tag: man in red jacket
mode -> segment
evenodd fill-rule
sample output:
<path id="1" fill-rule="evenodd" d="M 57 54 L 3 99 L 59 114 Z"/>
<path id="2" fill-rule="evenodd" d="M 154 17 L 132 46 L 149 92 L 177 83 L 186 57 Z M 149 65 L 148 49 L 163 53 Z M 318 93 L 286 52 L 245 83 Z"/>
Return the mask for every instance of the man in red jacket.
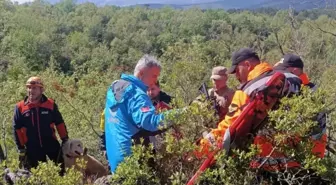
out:
<path id="1" fill-rule="evenodd" d="M 46 155 L 53 161 L 61 164 L 61 174 L 64 174 L 64 166 L 60 144 L 56 136 L 55 131 L 56 130 L 63 143 L 68 140 L 68 133 L 65 124 L 56 104 L 52 99 L 48 98 L 43 94 L 44 90 L 44 86 L 42 80 L 38 77 L 30 77 L 26 83 L 27 95 L 24 100 L 17 103 L 15 107 L 13 123 L 14 135 L 17 147 L 20 154 L 19 161 L 23 164 L 25 168 L 37 167 L 39 162 L 46 162 Z"/>

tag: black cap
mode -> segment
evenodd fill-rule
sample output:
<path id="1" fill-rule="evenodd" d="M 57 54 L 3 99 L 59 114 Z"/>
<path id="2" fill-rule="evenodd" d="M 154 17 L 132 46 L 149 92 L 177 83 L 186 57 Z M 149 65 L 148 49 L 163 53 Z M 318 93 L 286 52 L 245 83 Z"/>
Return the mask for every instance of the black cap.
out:
<path id="1" fill-rule="evenodd" d="M 232 74 L 235 73 L 236 68 L 239 63 L 247 59 L 251 58 L 255 58 L 259 60 L 259 56 L 257 54 L 253 49 L 249 48 L 243 48 L 239 50 L 234 52 L 232 55 L 232 65 L 230 69 L 228 70 L 228 74 Z"/>
<path id="2" fill-rule="evenodd" d="M 303 69 L 304 65 L 302 60 L 299 56 L 292 54 L 286 54 L 281 60 L 279 65 L 274 68 L 278 69 L 282 69 L 283 70 L 289 67 L 294 67 Z"/>

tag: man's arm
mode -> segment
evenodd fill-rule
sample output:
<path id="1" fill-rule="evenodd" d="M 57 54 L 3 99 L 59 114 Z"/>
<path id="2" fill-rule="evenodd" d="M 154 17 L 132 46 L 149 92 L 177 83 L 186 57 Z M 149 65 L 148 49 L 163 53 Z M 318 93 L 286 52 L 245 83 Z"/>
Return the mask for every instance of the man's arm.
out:
<path id="1" fill-rule="evenodd" d="M 63 142 L 67 140 L 68 138 L 68 134 L 67 129 L 62 116 L 60 112 L 59 111 L 58 107 L 56 103 L 54 103 L 54 108 L 53 113 L 54 111 L 53 117 L 54 115 L 53 120 L 56 126 L 57 131 L 60 137 Z"/>
<path id="2" fill-rule="evenodd" d="M 21 120 L 22 116 L 17 105 L 16 104 L 14 112 L 13 125 L 13 129 L 15 142 L 18 149 L 19 150 L 21 151 L 25 149 L 25 145 L 27 141 L 26 129 L 27 128 L 23 127 L 22 118 Z"/>
<path id="3" fill-rule="evenodd" d="M 200 143 L 201 145 L 201 153 L 200 155 L 206 154 L 210 151 L 209 150 L 210 145 L 215 146 L 216 146 L 221 143 L 222 143 L 223 137 L 224 134 L 226 130 L 240 115 L 243 109 L 248 102 L 249 98 L 248 97 L 244 92 L 239 90 L 235 92 L 234 96 L 231 103 L 229 107 L 229 110 L 227 114 L 223 120 L 219 123 L 217 128 L 213 129 L 210 133 L 206 135 L 204 139 L 202 139 Z"/>
<path id="4" fill-rule="evenodd" d="M 144 94 L 145 95 L 140 95 L 130 99 L 128 105 L 133 120 L 137 126 L 149 131 L 156 131 L 162 122 L 164 118 L 163 114 L 156 114 L 156 110 L 148 96 Z"/>

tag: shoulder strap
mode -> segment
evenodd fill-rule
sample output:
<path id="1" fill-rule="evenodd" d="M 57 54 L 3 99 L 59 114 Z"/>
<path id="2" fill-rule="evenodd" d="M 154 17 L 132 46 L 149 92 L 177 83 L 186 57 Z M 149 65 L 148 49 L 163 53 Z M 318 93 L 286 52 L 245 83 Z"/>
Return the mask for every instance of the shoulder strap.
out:
<path id="1" fill-rule="evenodd" d="M 271 77 L 271 76 L 276 73 L 273 71 L 269 71 L 264 73 L 258 77 L 248 82 L 243 86 L 241 90 L 243 91 L 249 96 L 257 89 L 266 84 L 266 83 Z"/>

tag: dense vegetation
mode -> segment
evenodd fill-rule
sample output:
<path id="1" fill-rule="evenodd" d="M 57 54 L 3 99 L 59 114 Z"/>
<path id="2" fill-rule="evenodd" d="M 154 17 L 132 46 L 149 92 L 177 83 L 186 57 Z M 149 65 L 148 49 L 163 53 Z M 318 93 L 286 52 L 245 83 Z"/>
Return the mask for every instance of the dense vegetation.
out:
<path id="1" fill-rule="evenodd" d="M 36 1 L 30 4 L 17 5 L 5 0 L 0 0 L 0 94 L 1 98 L 0 102 L 1 144 L 5 146 L 8 159 L 6 165 L 14 168 L 18 167 L 16 150 L 13 140 L 11 123 L 15 103 L 21 100 L 25 94 L 24 82 L 32 75 L 38 75 L 42 77 L 46 86 L 46 95 L 55 99 L 58 104 L 67 125 L 70 137 L 82 139 L 90 154 L 107 163 L 98 148 L 100 130 L 99 125 L 100 113 L 104 107 L 106 90 L 110 83 L 119 77 L 122 72 L 131 73 L 136 62 L 145 53 L 156 55 L 164 67 L 160 77 L 163 90 L 176 97 L 178 106 L 187 106 L 198 94 L 198 88 L 202 82 L 208 82 L 212 66 L 220 65 L 229 66 L 231 53 L 242 47 L 252 47 L 259 53 L 262 59 L 272 64 L 280 60 L 284 53 L 296 53 L 302 57 L 306 65 L 305 69 L 313 82 L 317 83 L 322 92 L 291 100 L 284 100 L 290 105 L 298 103 L 303 106 L 293 108 L 292 115 L 304 112 L 311 113 L 323 110 L 333 110 L 336 94 L 335 84 L 336 80 L 336 29 L 335 10 L 324 11 L 320 10 L 297 12 L 286 10 L 262 13 L 245 11 L 203 10 L 196 9 L 178 10 L 167 8 L 154 10 L 143 8 L 121 8 L 113 6 L 98 7 L 89 3 L 77 5 L 72 0 L 66 0 L 54 5 L 41 1 Z M 202 131 L 214 126 L 211 112 L 205 108 L 196 106 L 178 120 L 173 120 L 179 123 L 183 134 L 189 137 L 177 142 L 168 134 L 162 151 L 155 157 L 159 165 L 157 172 L 138 164 L 139 158 L 147 159 L 151 154 L 143 148 L 136 148 L 136 155 L 125 162 L 112 181 L 117 184 L 135 184 L 135 181 L 145 184 L 184 184 L 197 169 L 199 161 L 188 162 L 184 160 L 184 153 L 189 152 L 194 141 L 201 136 Z M 239 157 L 219 160 L 218 164 L 226 163 L 227 171 L 214 169 L 207 174 L 209 183 L 215 179 L 219 183 L 241 184 L 253 178 L 253 172 L 249 171 L 246 165 L 252 155 L 236 151 Z M 73 172 L 65 178 L 58 178 L 51 164 L 45 164 L 35 171 L 30 183 L 70 184 L 79 179 L 79 174 Z M 302 154 L 310 153 L 305 150 L 298 151 L 299 160 L 306 162 L 306 167 L 315 169 L 323 176 L 335 182 L 335 156 L 331 155 L 322 161 Z M 295 122 L 294 115 L 279 127 L 289 132 Z M 330 112 L 329 132 L 333 133 L 334 124 L 332 111 Z M 272 114 L 275 119 L 284 115 L 284 109 Z M 232 77 L 229 82 L 232 87 L 239 83 Z M 319 102 L 321 98 L 326 99 L 326 105 Z M 296 131 L 305 126 L 304 121 Z M 312 115 L 304 114 L 308 119 Z M 144 171 L 135 171 L 140 168 Z"/>

